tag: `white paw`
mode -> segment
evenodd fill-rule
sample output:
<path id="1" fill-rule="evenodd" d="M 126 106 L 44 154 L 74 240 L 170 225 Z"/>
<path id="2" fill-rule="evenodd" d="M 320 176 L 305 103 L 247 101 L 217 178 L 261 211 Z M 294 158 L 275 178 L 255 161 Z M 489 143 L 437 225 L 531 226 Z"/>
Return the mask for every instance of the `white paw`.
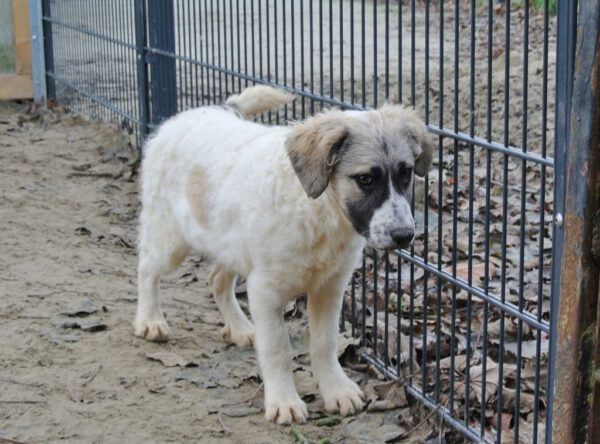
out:
<path id="1" fill-rule="evenodd" d="M 298 395 L 295 400 L 290 401 L 270 402 L 266 402 L 266 409 L 265 418 L 270 421 L 280 424 L 305 423 L 308 417 L 306 405 L 300 398 Z"/>
<path id="2" fill-rule="evenodd" d="M 326 411 L 331 412 L 338 412 L 343 416 L 351 415 L 363 409 L 365 405 L 364 398 L 364 394 L 357 384 L 344 375 L 344 379 L 334 383 L 324 384 L 319 384 L 319 388 L 323 399 Z"/>
<path id="3" fill-rule="evenodd" d="M 139 321 L 136 319 L 133 324 L 134 328 L 134 335 L 144 338 L 149 341 L 162 342 L 168 341 L 171 332 L 169 327 L 165 320 L 153 321 L 143 320 L 145 321 Z"/>
<path id="4" fill-rule="evenodd" d="M 232 343 L 239 347 L 252 346 L 255 340 L 254 331 L 251 327 L 249 328 L 234 328 L 229 325 L 225 325 L 222 330 L 222 335 L 223 339 L 227 342 Z"/>

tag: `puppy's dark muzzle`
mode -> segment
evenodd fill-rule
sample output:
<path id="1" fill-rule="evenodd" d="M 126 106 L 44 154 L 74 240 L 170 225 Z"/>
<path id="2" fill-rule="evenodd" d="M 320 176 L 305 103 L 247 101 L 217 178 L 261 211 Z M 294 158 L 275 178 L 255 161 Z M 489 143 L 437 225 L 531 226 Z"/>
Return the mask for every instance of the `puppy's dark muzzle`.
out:
<path id="1" fill-rule="evenodd" d="M 390 232 L 391 237 L 395 245 L 390 249 L 405 248 L 411 245 L 411 244 L 414 239 L 414 230 L 410 229 L 395 229 Z"/>

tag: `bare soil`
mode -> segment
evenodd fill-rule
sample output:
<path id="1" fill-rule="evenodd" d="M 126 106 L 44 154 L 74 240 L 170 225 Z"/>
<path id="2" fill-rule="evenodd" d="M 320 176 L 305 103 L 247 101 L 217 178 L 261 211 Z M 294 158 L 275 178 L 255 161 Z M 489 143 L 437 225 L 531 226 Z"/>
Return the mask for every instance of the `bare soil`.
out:
<path id="1" fill-rule="evenodd" d="M 133 336 L 131 327 L 136 301 L 136 226 L 138 203 L 135 169 L 137 154 L 128 137 L 100 123 L 87 121 L 59 112 L 24 113 L 26 105 L 0 103 L 0 314 L 0 442 L 50 443 L 55 442 L 113 443 L 160 442 L 228 442 L 251 443 L 294 442 L 381 442 L 390 439 L 424 443 L 435 430 L 426 424 L 411 431 L 421 418 L 410 413 L 402 387 L 382 384 L 373 374 L 347 370 L 368 392 L 377 412 L 363 412 L 352 418 L 327 418 L 311 377 L 304 346 L 305 321 L 298 309 L 289 312 L 289 324 L 293 343 L 298 352 L 295 374 L 300 393 L 308 403 L 311 416 L 307 424 L 293 427 L 270 424 L 263 417 L 262 388 L 253 349 L 227 346 L 220 337 L 221 321 L 206 285 L 208 264 L 203 258 L 191 258 L 162 284 L 164 309 L 175 336 L 168 344 L 150 343 Z M 354 367 L 365 371 L 364 364 Z"/>

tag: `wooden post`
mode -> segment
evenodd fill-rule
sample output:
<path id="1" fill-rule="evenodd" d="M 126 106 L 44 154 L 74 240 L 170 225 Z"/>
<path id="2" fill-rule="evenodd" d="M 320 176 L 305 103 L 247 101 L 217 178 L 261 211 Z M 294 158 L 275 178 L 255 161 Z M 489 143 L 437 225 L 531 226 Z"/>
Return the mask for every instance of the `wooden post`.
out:
<path id="1" fill-rule="evenodd" d="M 570 134 L 567 152 L 563 258 L 561 266 L 560 307 L 558 314 L 558 337 L 553 416 L 553 443 L 567 443 L 600 442 L 600 391 L 595 379 L 596 370 L 599 366 L 599 322 L 600 226 L 600 7 L 600 0 L 580 0 L 579 5 L 574 79 L 570 118 Z"/>

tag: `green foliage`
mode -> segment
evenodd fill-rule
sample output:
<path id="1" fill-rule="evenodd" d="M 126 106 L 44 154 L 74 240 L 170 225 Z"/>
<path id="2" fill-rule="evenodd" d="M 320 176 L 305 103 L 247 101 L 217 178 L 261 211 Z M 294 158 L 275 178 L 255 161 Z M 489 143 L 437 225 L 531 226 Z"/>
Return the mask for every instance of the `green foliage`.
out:
<path id="1" fill-rule="evenodd" d="M 557 0 L 547 0 L 548 1 L 548 10 L 550 15 L 556 15 L 557 11 Z M 538 10 L 543 11 L 545 6 L 545 0 L 535 0 L 535 6 Z"/>

